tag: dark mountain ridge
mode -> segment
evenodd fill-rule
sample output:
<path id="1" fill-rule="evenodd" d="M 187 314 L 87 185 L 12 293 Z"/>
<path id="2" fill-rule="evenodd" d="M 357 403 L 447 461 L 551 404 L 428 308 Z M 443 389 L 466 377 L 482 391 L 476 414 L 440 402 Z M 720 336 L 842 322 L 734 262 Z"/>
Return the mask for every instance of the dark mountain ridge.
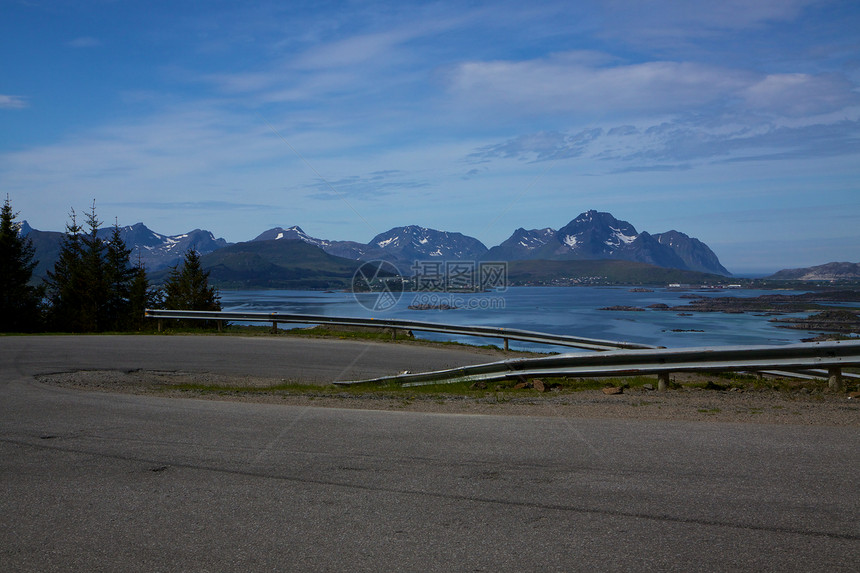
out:
<path id="1" fill-rule="evenodd" d="M 412 274 L 415 261 L 498 261 L 545 260 L 615 260 L 644 263 L 661 267 L 724 275 L 730 275 L 713 252 L 702 242 L 675 230 L 653 235 L 638 231 L 628 222 L 618 220 L 610 214 L 592 210 L 584 212 L 557 231 L 551 228 L 527 230 L 519 227 L 504 243 L 489 249 L 478 239 L 456 232 L 446 232 L 414 225 L 394 228 L 376 236 L 367 244 L 350 241 L 334 241 L 312 237 L 297 226 L 271 228 L 247 243 L 280 242 L 298 242 L 322 251 L 331 256 L 354 261 L 384 260 L 394 263 L 403 275 Z M 198 229 L 179 235 L 168 236 L 154 232 L 140 222 L 120 229 L 123 239 L 132 251 L 133 262 L 139 260 L 151 272 L 177 265 L 187 250 L 194 249 L 203 256 L 232 246 L 223 239 L 216 239 L 211 232 Z M 33 238 L 40 264 L 36 274 L 42 277 L 55 261 L 63 234 L 33 230 L 24 220 L 21 225 L 21 232 Z M 245 246 L 243 252 L 256 261 L 262 256 L 274 256 L 272 251 L 251 252 Z M 292 249 L 292 254 L 310 257 L 312 251 Z M 100 237 L 108 238 L 113 229 L 106 227 L 99 230 Z"/>
<path id="2" fill-rule="evenodd" d="M 210 272 L 210 279 L 214 285 L 224 288 L 316 289 L 348 288 L 356 271 L 364 263 L 331 255 L 317 247 L 296 239 L 288 240 L 266 240 L 237 243 L 210 253 L 201 257 L 201 266 Z"/>

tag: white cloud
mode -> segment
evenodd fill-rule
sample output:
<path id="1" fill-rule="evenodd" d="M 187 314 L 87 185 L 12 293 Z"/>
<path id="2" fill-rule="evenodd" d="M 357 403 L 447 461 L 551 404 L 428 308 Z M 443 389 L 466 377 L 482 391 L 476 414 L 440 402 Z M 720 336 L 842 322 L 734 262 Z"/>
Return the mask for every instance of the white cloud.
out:
<path id="1" fill-rule="evenodd" d="M 28 107 L 29 105 L 27 101 L 24 97 L 13 95 L 0 94 L 0 109 L 22 109 Z"/>
<path id="2" fill-rule="evenodd" d="M 561 55 L 547 59 L 516 61 L 469 62 L 458 65 L 449 75 L 450 90 L 456 96 L 477 106 L 503 107 L 515 113 L 530 115 L 552 112 L 607 112 L 616 113 L 673 111 L 711 103 L 750 84 L 747 73 L 684 62 L 654 62 L 606 67 L 595 67 Z"/>
<path id="3" fill-rule="evenodd" d="M 353 36 L 342 40 L 323 44 L 310 50 L 295 60 L 294 65 L 300 69 L 322 69 L 351 66 L 364 64 L 382 56 L 387 59 L 391 57 L 395 47 L 404 42 L 416 36 L 418 31 L 395 30 L 394 31 Z"/>
<path id="4" fill-rule="evenodd" d="M 561 54 L 549 58 L 524 61 L 473 61 L 457 65 L 447 77 L 450 91 L 465 106 L 500 108 L 511 114 L 529 116 L 557 113 L 628 115 L 664 113 L 675 114 L 693 110 L 709 114 L 728 108 L 738 112 L 746 108 L 778 115 L 817 114 L 830 112 L 857 103 L 860 98 L 849 81 L 838 75 L 780 74 L 764 75 L 742 70 L 688 62 L 659 61 L 601 66 L 584 61 L 575 54 Z"/>
<path id="5" fill-rule="evenodd" d="M 749 106 L 754 109 L 793 116 L 827 113 L 860 103 L 860 96 L 852 90 L 853 86 L 846 79 L 832 74 L 815 76 L 799 73 L 767 75 L 743 90 L 742 95 Z"/>

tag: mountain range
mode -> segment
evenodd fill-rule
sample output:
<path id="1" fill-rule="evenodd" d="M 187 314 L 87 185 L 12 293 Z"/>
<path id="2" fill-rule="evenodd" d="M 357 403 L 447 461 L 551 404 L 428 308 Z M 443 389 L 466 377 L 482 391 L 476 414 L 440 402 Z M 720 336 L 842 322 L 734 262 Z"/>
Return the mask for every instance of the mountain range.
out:
<path id="1" fill-rule="evenodd" d="M 256 237 L 253 241 L 278 240 L 286 239 L 299 240 L 318 247 L 332 255 L 349 259 L 365 261 L 382 260 L 390 262 L 399 268 L 402 274 L 407 274 L 415 261 L 437 260 L 442 261 L 480 261 L 488 251 L 487 247 L 477 239 L 459 233 L 440 231 L 412 225 L 404 227 L 397 227 L 375 236 L 367 245 L 350 241 L 329 241 L 310 237 L 298 226 L 271 229 Z"/>
<path id="2" fill-rule="evenodd" d="M 269 229 L 257 237 L 254 241 L 287 239 L 300 240 L 319 247 L 333 255 L 360 260 L 387 260 L 401 267 L 401 273 L 416 261 L 427 260 L 455 261 L 468 260 L 481 261 L 554 260 L 620 260 L 645 263 L 661 267 L 696 271 L 727 276 L 731 275 L 708 246 L 698 240 L 675 230 L 653 235 L 646 232 L 639 232 L 628 222 L 618 220 L 610 214 L 592 210 L 583 213 L 559 230 L 550 228 L 527 230 L 519 227 L 504 243 L 489 249 L 477 239 L 458 233 L 444 232 L 417 226 L 397 227 L 375 237 L 367 244 L 345 241 L 331 241 L 310 237 L 299 227 Z"/>
<path id="3" fill-rule="evenodd" d="M 275 254 L 278 249 L 265 249 L 253 244 L 301 242 L 334 258 L 325 260 L 339 269 L 335 273 L 338 277 L 355 266 L 355 261 L 385 260 L 394 264 L 407 276 L 416 261 L 569 261 L 614 260 L 649 264 L 658 267 L 730 276 L 710 248 L 699 240 L 674 230 L 654 235 L 638 231 L 628 222 L 619 220 L 608 213 L 591 210 L 583 213 L 559 229 L 516 229 L 510 237 L 499 245 L 489 248 L 477 239 L 460 233 L 441 231 L 413 225 L 395 228 L 377 235 L 368 243 L 329 240 L 312 237 L 297 226 L 269 229 L 248 242 L 232 245 L 208 231 L 198 229 L 179 235 L 163 235 L 150 230 L 142 223 L 120 228 L 120 233 L 132 253 L 133 262 L 140 261 L 149 271 L 158 271 L 176 265 L 188 249 L 194 249 L 202 255 L 224 251 L 224 255 L 233 254 L 229 265 L 215 256 L 208 263 L 222 266 L 217 274 L 225 274 L 224 280 L 248 281 L 247 272 L 254 268 L 264 274 L 273 272 L 272 267 L 265 271 L 261 260 L 276 258 L 283 269 L 284 254 Z M 24 220 L 20 232 L 32 238 L 40 263 L 35 273 L 41 277 L 56 259 L 63 233 L 33 230 Z M 309 249 L 287 249 L 293 257 L 315 258 Z M 113 230 L 103 227 L 98 233 L 106 239 Z M 238 252 L 254 260 L 240 264 Z M 245 269 L 239 274 L 227 279 L 239 267 Z"/>
<path id="4" fill-rule="evenodd" d="M 120 234 L 126 246 L 132 250 L 131 258 L 134 264 L 140 263 L 150 271 L 155 271 L 173 266 L 180 262 L 189 249 L 193 249 L 202 255 L 226 247 L 229 243 L 222 238 L 217 240 L 211 232 L 198 229 L 180 235 L 168 236 L 154 232 L 141 223 L 120 228 Z M 35 276 L 44 277 L 48 269 L 52 268 L 58 256 L 64 233 L 52 231 L 42 231 L 34 229 L 24 220 L 18 229 L 21 235 L 29 237 L 33 243 L 39 263 L 34 272 Z M 113 232 L 112 228 L 100 228 L 97 235 L 107 241 Z"/>
<path id="5" fill-rule="evenodd" d="M 608 213 L 591 210 L 581 214 L 575 219 L 557 231 L 550 228 L 529 230 L 517 229 L 511 237 L 498 246 L 489 250 L 487 258 L 495 260 L 621 260 L 646 263 L 661 267 L 697 271 L 727 276 L 731 275 L 710 248 L 702 242 L 683 233 L 674 230 L 654 235 L 644 232 L 639 232 L 628 222 L 618 220 Z"/>

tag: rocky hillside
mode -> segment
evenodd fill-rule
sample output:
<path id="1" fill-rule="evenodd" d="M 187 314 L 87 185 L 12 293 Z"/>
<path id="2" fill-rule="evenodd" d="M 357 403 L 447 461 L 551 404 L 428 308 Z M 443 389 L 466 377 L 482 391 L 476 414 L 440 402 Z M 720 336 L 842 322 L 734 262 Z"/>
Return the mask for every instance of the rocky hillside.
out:
<path id="1" fill-rule="evenodd" d="M 797 280 L 820 281 L 849 280 L 856 280 L 860 279 L 860 263 L 840 262 L 832 262 L 825 264 L 806 268 L 786 269 L 780 271 L 766 278 L 777 280 Z"/>

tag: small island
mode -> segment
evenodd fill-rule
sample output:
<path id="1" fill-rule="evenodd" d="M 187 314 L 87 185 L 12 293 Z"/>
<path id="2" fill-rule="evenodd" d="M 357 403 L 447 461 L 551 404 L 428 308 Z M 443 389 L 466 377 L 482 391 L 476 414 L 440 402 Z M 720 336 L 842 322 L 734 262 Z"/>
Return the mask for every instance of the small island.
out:
<path id="1" fill-rule="evenodd" d="M 458 307 L 446 304 L 413 304 L 408 306 L 408 310 L 450 310 L 457 309 Z"/>

